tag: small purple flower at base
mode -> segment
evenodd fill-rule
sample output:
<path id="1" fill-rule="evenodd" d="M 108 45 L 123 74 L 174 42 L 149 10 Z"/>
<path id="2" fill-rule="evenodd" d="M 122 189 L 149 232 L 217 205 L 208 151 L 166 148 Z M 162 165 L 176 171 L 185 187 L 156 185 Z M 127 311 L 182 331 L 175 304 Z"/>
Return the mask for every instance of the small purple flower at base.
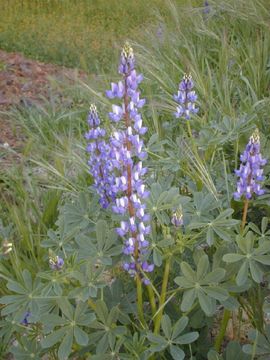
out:
<path id="1" fill-rule="evenodd" d="M 28 320 L 31 315 L 32 314 L 28 311 L 26 312 L 25 313 L 21 322 L 22 325 L 27 326 L 29 325 L 29 321 Z"/>
<path id="2" fill-rule="evenodd" d="M 173 214 L 171 219 L 171 223 L 176 227 L 181 227 L 183 224 L 183 214 L 181 210 L 182 209 L 180 209 L 176 210 Z"/>
<path id="3" fill-rule="evenodd" d="M 260 182 L 264 180 L 263 171 L 262 167 L 266 164 L 267 160 L 262 158 L 260 151 L 260 141 L 259 132 L 257 128 L 250 138 L 245 150 L 240 157 L 241 163 L 239 170 L 235 170 L 235 173 L 239 179 L 237 182 L 237 189 L 234 195 L 234 200 L 240 200 L 242 196 L 249 200 L 251 199 L 253 194 L 260 196 L 266 192 L 261 188 Z"/>
<path id="4" fill-rule="evenodd" d="M 64 261 L 61 257 L 57 256 L 53 257 L 52 256 L 49 260 L 49 264 L 51 269 L 56 271 L 61 270 L 64 265 Z"/>
<path id="5" fill-rule="evenodd" d="M 180 82 L 179 87 L 178 93 L 174 96 L 174 100 L 179 104 L 176 109 L 176 111 L 174 114 L 176 118 L 180 118 L 182 117 L 188 120 L 190 119 L 192 114 L 196 114 L 197 113 L 199 109 L 195 107 L 195 103 L 197 99 L 197 96 L 194 90 L 192 90 L 194 86 L 194 83 L 192 79 L 192 76 L 190 75 L 185 74 L 182 81 Z"/>

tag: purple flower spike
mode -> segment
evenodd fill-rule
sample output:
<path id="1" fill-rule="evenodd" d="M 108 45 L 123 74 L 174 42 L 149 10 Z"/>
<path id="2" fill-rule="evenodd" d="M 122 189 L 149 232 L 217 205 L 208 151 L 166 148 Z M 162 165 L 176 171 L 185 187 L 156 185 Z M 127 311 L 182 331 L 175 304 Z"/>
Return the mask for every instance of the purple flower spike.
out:
<path id="1" fill-rule="evenodd" d="M 125 217 L 116 231 L 123 239 L 123 253 L 125 257 L 125 262 L 122 267 L 133 277 L 138 276 L 143 281 L 142 272 L 149 272 L 153 271 L 154 265 L 144 261 L 144 256 L 149 255 L 149 242 L 145 238 L 150 232 L 150 226 L 144 223 L 149 220 L 149 215 L 145 213 L 146 205 L 142 202 L 149 194 L 144 183 L 143 177 L 148 170 L 143 166 L 142 161 L 147 155 L 144 149 L 144 143 L 141 137 L 148 129 L 142 126 L 142 118 L 139 111 L 145 104 L 145 99 L 142 99 L 138 87 L 144 76 L 137 74 L 135 67 L 135 60 L 133 51 L 129 44 L 126 44 L 122 50 L 119 67 L 119 72 L 123 75 L 123 79 L 116 84 L 111 84 L 111 90 L 106 92 L 108 98 L 122 98 L 122 104 L 116 105 L 112 105 L 112 111 L 108 114 L 115 127 L 115 129 L 110 139 L 111 153 L 111 161 L 113 169 L 115 173 L 114 182 L 111 187 L 113 194 L 115 194 L 115 200 L 112 206 L 112 210 L 116 213 Z"/>
<path id="2" fill-rule="evenodd" d="M 192 81 L 192 76 L 190 75 L 185 74 L 182 81 L 181 81 L 179 85 L 179 89 L 177 95 L 174 95 L 174 100 L 179 104 L 176 109 L 176 111 L 174 114 L 176 118 L 184 118 L 187 120 L 189 120 L 192 114 L 196 114 L 197 113 L 199 109 L 195 107 L 195 103 L 197 99 L 197 96 L 194 90 L 192 90 L 194 86 L 193 79 Z"/>
<path id="3" fill-rule="evenodd" d="M 97 192 L 100 197 L 100 204 L 103 208 L 107 208 L 114 199 L 114 195 L 113 191 L 112 186 L 114 182 L 114 177 L 112 173 L 111 152 L 111 147 L 106 143 L 105 139 L 106 133 L 105 129 L 100 128 L 100 120 L 97 111 L 96 106 L 92 104 L 90 108 L 88 117 L 89 131 L 85 136 L 89 142 L 87 148 L 87 152 L 89 152 L 90 156 L 88 163 L 89 167 L 89 171 L 93 178 L 94 182 L 93 186 Z M 113 116 L 121 117 L 119 112 L 117 116 L 117 110 L 116 109 Z"/>
<path id="4" fill-rule="evenodd" d="M 237 183 L 237 189 L 234 195 L 234 200 L 239 200 L 243 195 L 247 200 L 251 199 L 253 194 L 259 195 L 263 195 L 265 191 L 261 187 L 260 182 L 264 180 L 263 171 L 262 167 L 266 164 L 267 160 L 262 158 L 260 151 L 260 141 L 259 132 L 257 128 L 250 138 L 248 143 L 243 153 L 240 157 L 241 163 L 239 170 L 235 170 L 236 175 L 239 179 Z"/>
<path id="5" fill-rule="evenodd" d="M 52 270 L 56 270 L 57 271 L 61 270 L 64 265 L 64 261 L 61 257 L 57 256 L 53 257 L 50 257 L 49 262 L 50 267 Z"/>

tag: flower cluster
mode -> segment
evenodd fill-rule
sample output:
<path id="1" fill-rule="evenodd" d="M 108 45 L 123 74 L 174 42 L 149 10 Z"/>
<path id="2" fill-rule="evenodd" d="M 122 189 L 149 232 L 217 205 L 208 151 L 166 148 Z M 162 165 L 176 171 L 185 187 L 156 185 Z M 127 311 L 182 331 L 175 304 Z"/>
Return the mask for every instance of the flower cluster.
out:
<path id="1" fill-rule="evenodd" d="M 49 261 L 50 268 L 53 270 L 61 270 L 64 265 L 64 261 L 61 257 L 57 256 L 50 256 Z"/>
<path id="2" fill-rule="evenodd" d="M 149 215 L 145 213 L 145 205 L 143 201 L 149 194 L 143 181 L 143 177 L 148 170 L 143 166 L 142 161 L 147 155 L 144 149 L 144 144 L 140 136 L 146 133 L 147 128 L 143 127 L 141 115 L 138 110 L 145 104 L 145 100 L 140 98 L 140 94 L 138 87 L 144 76 L 137 74 L 135 67 L 135 60 L 133 51 L 129 44 L 126 44 L 122 51 L 119 67 L 119 71 L 123 76 L 123 80 L 116 83 L 111 83 L 111 89 L 106 92 L 107 97 L 111 99 L 116 98 L 122 99 L 122 105 L 112 105 L 112 111 L 109 116 L 113 123 L 118 123 L 118 127 L 114 130 L 110 139 L 111 151 L 111 161 L 113 165 L 115 174 L 112 190 L 116 197 L 112 210 L 126 218 L 121 222 L 117 232 L 124 240 L 124 244 L 123 253 L 128 257 L 123 266 L 132 276 L 140 276 L 140 272 L 151 272 L 154 268 L 153 264 L 148 264 L 144 257 L 147 257 L 149 243 L 145 238 L 150 232 L 150 226 L 146 224 L 149 220 Z M 145 278 L 143 282 L 148 282 Z"/>
<path id="3" fill-rule="evenodd" d="M 111 150 L 105 139 L 106 131 L 100 127 L 100 120 L 97 111 L 96 106 L 92 104 L 90 108 L 88 117 L 89 131 L 85 136 L 89 142 L 86 150 L 90 153 L 90 157 L 88 163 L 89 167 L 89 171 L 93 178 L 94 182 L 94 187 L 99 195 L 100 197 L 100 203 L 103 208 L 107 208 L 112 200 L 114 199 L 114 195 L 112 191 L 112 186 L 114 179 L 112 175 L 110 157 L 110 152 Z"/>
<path id="4" fill-rule="evenodd" d="M 264 181 L 263 171 L 262 167 L 267 163 L 266 159 L 263 159 L 260 150 L 260 138 L 257 128 L 250 138 L 248 143 L 243 153 L 240 157 L 241 163 L 239 170 L 235 170 L 236 175 L 240 178 L 237 183 L 237 190 L 234 194 L 234 199 L 237 200 L 243 196 L 247 199 L 251 199 L 253 193 L 257 195 L 263 195 L 265 190 L 261 189 L 260 181 Z"/>
<path id="5" fill-rule="evenodd" d="M 171 219 L 171 223 L 177 228 L 182 226 L 184 222 L 183 221 L 183 214 L 181 209 L 177 209 L 173 214 Z"/>
<path id="6" fill-rule="evenodd" d="M 195 107 L 195 101 L 197 100 L 197 96 L 194 90 L 192 90 L 194 86 L 194 83 L 192 79 L 192 76 L 190 75 L 185 74 L 182 81 L 181 81 L 179 85 L 179 89 L 177 95 L 174 95 L 174 100 L 180 105 L 178 105 L 175 113 L 174 113 L 176 118 L 180 118 L 183 117 L 187 120 L 189 120 L 192 114 L 196 114 L 198 112 L 198 108 Z"/>

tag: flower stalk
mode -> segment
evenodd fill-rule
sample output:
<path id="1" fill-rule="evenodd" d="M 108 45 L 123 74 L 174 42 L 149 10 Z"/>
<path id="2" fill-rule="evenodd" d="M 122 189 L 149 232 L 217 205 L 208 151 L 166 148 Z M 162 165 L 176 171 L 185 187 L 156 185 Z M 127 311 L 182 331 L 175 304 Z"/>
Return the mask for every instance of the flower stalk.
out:
<path id="1" fill-rule="evenodd" d="M 112 111 L 108 114 L 113 123 L 119 124 L 117 129 L 113 133 L 110 139 L 112 161 L 115 175 L 115 180 L 113 188 L 113 192 L 115 195 L 115 201 L 112 206 L 112 209 L 116 214 L 123 215 L 124 219 L 120 223 L 120 227 L 116 229 L 119 236 L 123 237 L 124 243 L 123 251 L 125 259 L 123 267 L 135 280 L 137 288 L 137 299 L 138 315 L 140 320 L 143 325 L 145 324 L 143 306 L 143 300 L 142 283 L 149 285 L 149 280 L 143 274 L 153 271 L 154 265 L 148 263 L 149 253 L 148 247 L 149 243 L 145 238 L 151 231 L 150 225 L 145 225 L 150 219 L 149 215 L 145 213 L 146 205 L 142 202 L 149 194 L 142 179 L 147 170 L 142 164 L 142 161 L 147 155 L 144 149 L 143 139 L 142 141 L 139 136 L 145 134 L 147 128 L 142 126 L 142 120 L 139 110 L 144 105 L 145 100 L 140 98 L 140 94 L 138 87 L 143 78 L 142 75 L 138 75 L 135 69 L 135 60 L 133 50 L 129 44 L 125 44 L 120 57 L 119 72 L 122 76 L 122 81 L 111 84 L 111 89 L 106 92 L 108 98 L 118 98 L 123 100 L 121 106 L 116 105 L 112 105 Z"/>
<path id="2" fill-rule="evenodd" d="M 158 334 L 160 330 L 161 322 L 162 317 L 165 303 L 166 299 L 167 292 L 167 288 L 170 270 L 171 258 L 172 257 L 168 256 L 165 263 L 164 273 L 163 278 L 161 291 L 158 314 L 157 314 L 155 323 L 154 332 L 156 334 Z"/>
<path id="3" fill-rule="evenodd" d="M 227 327 L 231 314 L 231 313 L 228 309 L 224 309 L 224 311 L 219 333 L 215 341 L 215 345 L 214 346 L 216 351 L 219 352 L 221 348 L 222 343 L 225 336 L 226 331 Z"/>

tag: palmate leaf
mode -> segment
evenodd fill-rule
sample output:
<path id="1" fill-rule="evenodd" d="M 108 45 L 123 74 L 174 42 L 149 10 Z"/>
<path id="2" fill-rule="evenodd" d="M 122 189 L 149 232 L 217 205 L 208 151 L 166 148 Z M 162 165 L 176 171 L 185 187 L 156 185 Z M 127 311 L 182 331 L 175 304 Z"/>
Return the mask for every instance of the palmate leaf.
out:
<path id="1" fill-rule="evenodd" d="M 81 346 L 87 346 L 89 339 L 89 335 L 80 327 L 89 327 L 95 320 L 95 315 L 89 311 L 88 303 L 79 302 L 75 307 L 69 302 L 67 298 L 63 297 L 56 300 L 62 313 L 62 317 L 53 314 L 49 314 L 42 319 L 43 323 L 49 327 L 56 328 L 56 330 L 52 330 L 41 342 L 41 346 L 45 349 L 53 346 L 58 343 L 60 343 L 58 350 L 58 356 L 59 360 L 66 360 L 71 352 L 74 341 Z"/>
<path id="2" fill-rule="evenodd" d="M 176 346 L 172 345 L 171 345 L 169 349 L 170 349 L 170 353 L 172 356 L 174 360 L 181 360 L 185 358 L 185 354 L 183 350 L 180 348 Z"/>
<path id="3" fill-rule="evenodd" d="M 110 344 L 108 352 L 105 354 L 101 354 L 91 355 L 90 358 L 94 360 L 115 360 L 119 359 L 128 360 L 132 360 L 133 358 L 134 357 L 129 355 L 121 352 L 123 344 L 124 343 L 128 340 L 124 337 L 123 337 L 117 340 L 113 340 Z"/>
<path id="4" fill-rule="evenodd" d="M 112 265 L 114 257 L 121 254 L 123 245 L 119 241 L 116 234 L 114 229 L 112 230 L 108 229 L 107 223 L 103 220 L 99 220 L 95 227 L 95 232 L 91 232 L 88 237 L 88 235 L 81 233 L 77 236 L 76 236 L 75 240 L 79 247 L 79 251 L 78 255 L 79 259 L 94 259 L 95 263 L 99 262 L 104 265 Z"/>
<path id="5" fill-rule="evenodd" d="M 29 359 L 37 360 L 41 360 L 44 353 L 39 343 L 36 339 L 30 340 L 23 336 L 20 339 L 21 344 L 19 344 L 16 346 L 11 346 L 10 351 L 13 355 L 16 360 L 31 360 Z"/>
<path id="6" fill-rule="evenodd" d="M 73 298 L 82 300 L 83 302 L 88 300 L 90 298 L 96 298 L 98 293 L 98 288 L 104 288 L 106 284 L 106 279 L 104 275 L 104 268 L 105 267 L 101 266 L 97 268 L 95 265 L 95 260 L 91 261 L 87 261 L 83 263 L 80 267 L 80 271 L 74 270 L 69 276 L 79 281 L 82 287 L 71 288 L 73 289 L 69 293 L 69 298 Z"/>
<path id="7" fill-rule="evenodd" d="M 90 335 L 89 340 L 90 338 L 90 343 L 95 345 L 96 349 L 96 354 L 105 354 L 110 346 L 116 339 L 118 337 L 125 335 L 126 331 L 126 327 L 117 325 L 118 320 L 120 315 L 118 307 L 114 307 L 109 311 L 105 302 L 99 299 L 96 303 L 96 311 L 97 317 L 96 321 L 91 324 L 90 327 L 97 330 Z"/>
<path id="8" fill-rule="evenodd" d="M 261 229 L 259 229 L 259 227 L 253 223 L 249 223 L 248 225 L 250 229 L 256 233 L 258 236 L 259 234 L 259 240 L 270 240 L 270 231 L 268 228 L 269 219 L 267 217 L 263 217 L 261 221 Z"/>
<path id="9" fill-rule="evenodd" d="M 241 346 L 238 342 L 234 341 L 231 341 L 227 346 L 225 352 L 225 360 L 251 360 L 250 356 L 249 356 L 242 351 Z"/>
<path id="10" fill-rule="evenodd" d="M 65 228 L 65 232 L 68 232 L 76 228 L 81 230 L 85 229 L 89 227 L 93 227 L 97 220 L 99 215 L 99 211 L 100 207 L 98 203 L 98 197 L 93 197 L 88 193 L 82 191 L 76 199 L 71 202 L 66 202 L 60 210 L 60 218 L 64 220 Z"/>
<path id="11" fill-rule="evenodd" d="M 179 207 L 181 202 L 180 200 L 179 189 L 175 187 L 170 187 L 168 190 L 163 188 L 159 183 L 155 183 L 151 185 L 150 191 L 150 195 L 147 201 L 147 207 L 149 212 L 153 219 L 157 219 L 160 224 L 170 224 L 170 219 L 166 211 L 175 209 Z"/>
<path id="12" fill-rule="evenodd" d="M 54 253 L 59 253 L 63 251 L 67 254 L 73 254 L 75 249 L 75 246 L 74 237 L 78 231 L 78 229 L 74 228 L 69 231 L 65 231 L 65 227 L 64 220 L 62 219 L 58 219 L 57 223 L 58 227 L 59 228 L 55 230 L 49 229 L 47 234 L 47 238 L 43 241 L 41 245 L 42 247 L 51 249 Z"/>
<path id="13" fill-rule="evenodd" d="M 31 313 L 31 319 L 36 322 L 40 316 L 40 307 L 44 302 L 44 298 L 40 296 L 43 286 L 39 278 L 37 278 L 33 281 L 30 273 L 26 268 L 22 273 L 22 281 L 20 284 L 18 281 L 10 280 L 7 284 L 7 288 L 14 292 L 14 295 L 10 295 L 4 296 L 0 299 L 0 303 L 7 305 L 2 309 L 1 314 L 4 316 L 9 314 L 13 314 L 15 321 L 19 322 L 23 319 L 25 312 L 30 311 Z"/>
<path id="14" fill-rule="evenodd" d="M 207 355 L 207 359 L 210 360 L 251 360 L 251 357 L 243 352 L 241 348 L 240 344 L 235 341 L 231 341 L 227 346 L 223 354 L 223 355 L 218 354 L 215 350 L 210 350 Z"/>
<path id="15" fill-rule="evenodd" d="M 217 145 L 219 146 L 226 143 L 235 141 L 242 134 L 251 132 L 254 127 L 253 121 L 252 117 L 248 118 L 245 116 L 237 118 L 230 118 L 226 116 L 222 120 L 218 122 L 214 121 L 210 123 L 208 127 L 204 127 L 201 131 L 199 141 L 200 139 L 200 146 L 206 148 L 212 145 Z"/>
<path id="16" fill-rule="evenodd" d="M 126 293 L 124 289 L 125 289 L 120 279 L 116 279 L 111 285 L 112 286 L 104 288 L 104 297 L 109 308 L 115 307 L 119 309 L 119 321 L 123 324 L 129 324 L 130 322 L 129 314 L 135 314 L 137 307 L 136 302 L 137 294 L 135 288 L 133 291 Z"/>
<path id="17" fill-rule="evenodd" d="M 15 322 L 12 316 L 7 316 L 2 320 L 0 322 L 0 338 L 3 345 L 6 344 L 8 345 L 9 344 L 12 337 L 15 332 L 18 334 L 22 333 L 26 330 L 23 328 L 22 328 L 21 324 Z"/>
<path id="18" fill-rule="evenodd" d="M 230 263 L 238 263 L 238 272 L 236 278 L 236 282 L 239 286 L 243 285 L 247 282 L 250 275 L 253 280 L 258 283 L 262 282 L 264 273 L 265 271 L 264 266 L 270 266 L 270 256 L 269 254 L 270 242 L 266 240 L 260 243 L 259 247 L 255 247 L 256 241 L 255 235 L 250 231 L 244 237 L 238 236 L 236 241 L 237 241 L 238 248 L 237 253 L 231 253 L 223 255 L 223 261 Z"/>
<path id="19" fill-rule="evenodd" d="M 225 269 L 220 268 L 216 268 L 212 271 L 208 272 L 210 267 L 209 263 L 208 256 L 204 254 L 199 258 L 196 272 L 191 268 L 189 264 L 183 262 L 180 264 L 183 275 L 174 279 L 175 283 L 185 290 L 183 294 L 181 305 L 181 310 L 185 312 L 191 309 L 196 299 L 198 300 L 200 306 L 207 316 L 212 315 L 216 309 L 216 300 L 223 302 L 229 298 L 229 294 L 227 290 L 218 285 L 224 278 L 226 273 Z"/>
<path id="20" fill-rule="evenodd" d="M 212 245 L 214 241 L 214 233 L 218 237 L 225 241 L 231 241 L 232 235 L 231 229 L 240 222 L 237 220 L 230 218 L 233 212 L 233 209 L 226 209 L 220 213 L 217 217 L 213 219 L 214 218 L 209 217 L 200 221 L 193 220 L 188 226 L 189 230 L 200 229 L 205 229 L 206 233 L 206 240 L 209 245 Z"/>
<path id="21" fill-rule="evenodd" d="M 247 344 L 243 346 L 243 351 L 245 354 L 252 355 L 257 355 L 259 360 L 269 360 L 270 356 L 270 325 L 267 325 L 265 329 L 265 335 L 261 334 L 258 330 L 252 329 L 249 333 L 248 337 L 251 342 L 251 344 Z"/>
<path id="22" fill-rule="evenodd" d="M 147 335 L 148 340 L 152 343 L 149 349 L 151 353 L 154 353 L 163 351 L 168 350 L 174 359 L 182 359 L 185 357 L 185 353 L 183 351 L 178 345 L 182 345 L 189 344 L 197 340 L 200 335 L 196 332 L 191 332 L 181 335 L 188 323 L 188 318 L 184 316 L 177 321 L 173 327 L 169 317 L 167 314 L 163 314 L 161 322 L 161 326 L 164 336 L 155 334 L 148 332 Z"/>

